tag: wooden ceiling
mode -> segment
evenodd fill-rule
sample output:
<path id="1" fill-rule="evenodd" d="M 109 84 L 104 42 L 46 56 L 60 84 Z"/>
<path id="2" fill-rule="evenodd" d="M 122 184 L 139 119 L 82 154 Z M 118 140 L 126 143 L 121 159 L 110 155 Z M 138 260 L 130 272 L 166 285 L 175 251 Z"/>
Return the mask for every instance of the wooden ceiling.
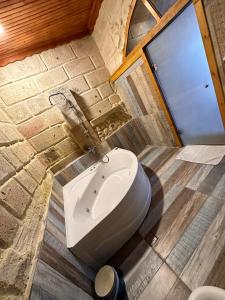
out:
<path id="1" fill-rule="evenodd" d="M 55 46 L 76 38 L 86 35 L 92 32 L 101 4 L 102 0 L 0 0 L 0 67 L 9 63 L 23 58 L 27 56 Z"/>

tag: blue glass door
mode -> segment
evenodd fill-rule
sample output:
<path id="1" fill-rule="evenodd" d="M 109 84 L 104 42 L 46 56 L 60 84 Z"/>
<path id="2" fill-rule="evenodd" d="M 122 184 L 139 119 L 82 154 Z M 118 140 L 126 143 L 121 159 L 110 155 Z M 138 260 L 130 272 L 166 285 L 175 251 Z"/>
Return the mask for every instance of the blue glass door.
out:
<path id="1" fill-rule="evenodd" d="M 225 133 L 220 113 L 214 88 L 206 56 L 203 43 L 196 16 L 194 6 L 191 4 L 146 47 L 146 53 L 149 58 L 150 62 L 154 68 L 154 72 L 162 92 L 164 99 L 171 114 L 179 134 L 184 145 L 189 144 L 225 144 Z"/>

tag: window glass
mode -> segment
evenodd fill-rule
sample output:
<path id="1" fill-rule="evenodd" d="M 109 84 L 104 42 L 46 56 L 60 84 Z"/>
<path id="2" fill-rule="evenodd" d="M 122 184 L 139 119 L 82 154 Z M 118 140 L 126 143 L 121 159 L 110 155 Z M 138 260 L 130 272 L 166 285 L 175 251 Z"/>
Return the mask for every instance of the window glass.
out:
<path id="1" fill-rule="evenodd" d="M 171 6 L 177 2 L 177 0 L 151 0 L 148 2 L 152 3 L 162 16 L 163 15 L 164 15 Z"/>
<path id="2" fill-rule="evenodd" d="M 141 0 L 137 0 L 136 6 L 135 6 L 131 20 L 129 29 L 127 45 L 127 53 L 125 54 L 129 54 L 132 50 L 138 43 L 143 37 L 156 23 L 156 21 L 149 11 L 145 6 Z"/>

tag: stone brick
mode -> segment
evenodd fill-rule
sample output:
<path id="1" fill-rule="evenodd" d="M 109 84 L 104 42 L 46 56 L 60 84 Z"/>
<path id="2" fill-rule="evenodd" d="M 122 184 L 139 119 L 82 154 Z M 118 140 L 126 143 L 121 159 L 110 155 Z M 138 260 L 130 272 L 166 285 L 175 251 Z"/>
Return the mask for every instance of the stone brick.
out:
<path id="1" fill-rule="evenodd" d="M 95 104 L 101 100 L 101 98 L 97 89 L 93 89 L 83 94 L 78 98 L 79 102 L 79 105 L 82 107 L 80 108 L 86 109 L 91 106 Z"/>
<path id="2" fill-rule="evenodd" d="M 10 142 L 6 135 L 4 133 L 2 128 L 1 127 L 0 125 L 0 146 L 8 145 Z"/>
<path id="3" fill-rule="evenodd" d="M 85 38 L 75 40 L 70 43 L 71 46 L 75 53 L 77 57 L 79 57 L 90 56 L 88 55 L 99 53 L 99 50 L 92 36 L 87 36 L 89 37 L 83 37 Z"/>
<path id="4" fill-rule="evenodd" d="M 8 108 L 7 107 L 7 112 L 11 118 L 14 122 L 14 123 L 18 124 L 25 121 L 30 118 L 32 117 L 31 113 L 28 108 L 25 104 L 26 103 L 22 102 L 14 105 Z"/>
<path id="5" fill-rule="evenodd" d="M 20 161 L 13 151 L 11 147 L 5 147 L 0 150 L 1 153 L 8 161 L 9 162 L 13 165 L 16 170 L 18 170 L 22 168 L 23 167 L 23 163 Z"/>
<path id="6" fill-rule="evenodd" d="M 32 160 L 30 164 L 25 167 L 26 171 L 40 184 L 45 176 L 46 172 L 46 166 L 42 163 L 36 158 L 36 159 Z"/>
<path id="7" fill-rule="evenodd" d="M 30 141 L 31 143 L 38 152 L 42 151 L 55 144 L 65 138 L 66 134 L 62 126 L 60 125 L 58 125 L 51 128 L 50 128 L 36 136 L 31 138 Z"/>
<path id="8" fill-rule="evenodd" d="M 77 76 L 88 72 L 95 69 L 95 68 L 89 57 L 83 57 L 85 58 L 76 59 L 66 64 L 65 63 L 65 68 L 70 78 L 76 77 Z"/>
<path id="9" fill-rule="evenodd" d="M 9 75 L 10 79 L 11 77 L 13 81 L 16 81 L 22 79 L 26 77 L 31 77 L 29 76 L 35 75 L 47 70 L 47 69 L 43 62 L 39 56 L 40 55 L 32 55 L 34 56 L 30 56 L 20 61 L 17 61 L 8 65 L 7 71 Z"/>
<path id="10" fill-rule="evenodd" d="M 78 145 L 75 144 L 71 138 L 68 138 L 59 143 L 55 146 L 58 151 L 59 151 L 62 156 L 66 156 L 78 149 L 79 149 Z"/>
<path id="11" fill-rule="evenodd" d="M 46 119 L 46 124 L 47 122 L 49 126 L 52 126 L 58 124 L 63 123 L 65 120 L 62 113 L 61 112 L 57 106 L 55 106 L 41 114 L 41 116 L 45 121 Z"/>
<path id="12" fill-rule="evenodd" d="M 48 128 L 48 125 L 47 120 L 46 120 L 41 116 L 37 116 L 25 122 L 18 126 L 18 129 L 22 135 L 26 138 L 30 138 L 38 134 Z"/>
<path id="13" fill-rule="evenodd" d="M 7 71 L 8 67 L 9 66 L 4 66 L 6 67 L 1 67 L 0 70 L 0 86 L 4 85 L 12 81 L 11 80 L 11 79 Z"/>
<path id="14" fill-rule="evenodd" d="M 51 107 L 51 105 L 47 96 L 47 95 L 42 94 L 32 98 L 31 98 L 25 102 L 27 106 L 34 115 L 37 115 L 44 111 L 50 107 Z"/>
<path id="15" fill-rule="evenodd" d="M 98 87 L 98 90 L 103 100 L 104 99 L 108 97 L 113 94 L 113 90 L 109 82 L 107 82 Z"/>
<path id="16" fill-rule="evenodd" d="M 14 142 L 23 140 L 23 136 L 20 133 L 15 127 L 15 126 L 7 124 L 2 125 L 1 123 L 0 126 L 0 132 L 1 132 L 7 137 L 9 142 L 13 143 Z"/>
<path id="17" fill-rule="evenodd" d="M 7 112 L 2 111 L 4 110 L 0 108 L 0 122 L 11 123 L 12 122 L 6 113 Z"/>
<path id="18" fill-rule="evenodd" d="M 2 261 L 0 267 L 0 286 L 4 286 L 7 289 L 14 291 L 19 291 L 20 294 L 24 294 L 28 279 L 30 274 L 29 274 L 31 263 L 31 256 L 30 252 L 19 254 L 14 250 L 10 249 L 7 254 L 7 255 Z M 17 299 L 21 299 L 24 297 L 17 296 Z M 10 295 L 8 299 L 12 299 Z"/>
<path id="19" fill-rule="evenodd" d="M 108 111 L 112 108 L 112 106 L 108 99 L 106 99 L 94 105 L 85 111 L 85 115 L 87 116 L 88 120 L 91 120 L 96 118 L 100 116 Z"/>
<path id="20" fill-rule="evenodd" d="M 32 198 L 32 201 L 26 213 L 26 217 L 23 221 L 23 226 L 21 226 L 19 232 L 13 242 L 13 248 L 17 250 L 20 253 L 25 253 L 31 250 L 32 252 L 39 247 L 39 241 L 42 234 L 44 228 L 43 224 L 46 218 L 46 214 L 52 185 L 52 175 L 48 174 L 44 180 L 41 185 L 37 187 Z"/>
<path id="21" fill-rule="evenodd" d="M 83 154 L 85 153 L 80 149 L 78 149 L 74 152 L 73 152 L 55 164 L 49 169 L 54 173 L 54 174 L 59 171 L 66 167 L 67 165 L 68 167 L 68 164 L 72 162 Z"/>
<path id="22" fill-rule="evenodd" d="M 17 231 L 19 227 L 19 223 L 18 223 L 17 219 L 7 212 L 8 211 L 1 206 L 0 207 L 0 247 L 3 248 L 9 247 L 12 243 Z"/>
<path id="23" fill-rule="evenodd" d="M 24 150 L 30 158 L 33 158 L 36 153 L 37 153 L 33 147 L 33 145 L 32 147 L 28 141 L 24 141 L 23 146 Z"/>
<path id="24" fill-rule="evenodd" d="M 56 162 L 60 159 L 61 159 L 61 155 L 60 154 L 55 147 L 52 147 L 50 148 L 38 155 L 38 159 L 46 166 L 48 167 L 52 165 L 52 164 Z"/>
<path id="25" fill-rule="evenodd" d="M 58 68 L 44 73 L 43 73 L 35 77 L 37 83 L 41 90 L 44 91 L 50 89 L 67 81 L 68 79 L 68 78 L 63 68 L 61 67 Z"/>
<path id="26" fill-rule="evenodd" d="M 0 96 L 4 102 L 8 105 L 11 105 L 25 99 L 27 99 L 34 96 L 40 92 L 40 90 L 35 81 L 31 78 L 27 79 L 26 79 L 10 84 L 9 84 L 1 88 L 0 89 Z"/>
<path id="27" fill-rule="evenodd" d="M 33 194 L 38 185 L 36 181 L 24 170 L 22 170 L 17 174 L 16 178 L 25 189 L 31 194 Z"/>
<path id="28" fill-rule="evenodd" d="M 114 94 L 110 96 L 109 99 L 110 103 L 113 105 L 115 105 L 121 102 L 121 100 L 119 96 L 120 95 Z"/>
<path id="29" fill-rule="evenodd" d="M 86 81 L 83 76 L 79 76 L 75 78 L 70 80 L 71 81 L 66 82 L 66 84 L 62 87 L 65 87 L 72 91 L 73 92 L 77 94 L 81 94 L 81 93 L 86 91 L 90 88 L 89 87 Z"/>
<path id="30" fill-rule="evenodd" d="M 25 164 L 30 161 L 31 157 L 30 157 L 25 149 L 25 143 L 18 143 L 16 144 L 11 146 L 11 149 L 13 152 L 23 164 Z"/>
<path id="31" fill-rule="evenodd" d="M 11 164 L 0 154 L 0 184 L 1 184 L 7 180 L 8 179 L 15 174 L 15 170 Z"/>
<path id="32" fill-rule="evenodd" d="M 90 87 L 92 88 L 96 87 L 109 80 L 109 73 L 107 69 L 106 68 L 103 68 L 96 70 L 90 73 L 85 75 L 85 77 Z"/>
<path id="33" fill-rule="evenodd" d="M 75 56 L 70 46 L 68 45 L 63 45 L 52 49 L 50 49 L 41 53 L 41 57 L 49 69 L 53 68 L 62 64 L 74 58 L 75 58 Z"/>
<path id="34" fill-rule="evenodd" d="M 96 68 L 104 67 L 105 65 L 104 61 L 99 51 L 98 52 L 91 54 L 90 57 L 93 63 Z"/>
<path id="35" fill-rule="evenodd" d="M 29 194 L 15 179 L 12 179 L 9 181 L 4 185 L 0 188 L 0 201 L 10 210 L 12 214 L 20 218 L 22 218 L 28 206 L 31 201 L 31 198 Z"/>

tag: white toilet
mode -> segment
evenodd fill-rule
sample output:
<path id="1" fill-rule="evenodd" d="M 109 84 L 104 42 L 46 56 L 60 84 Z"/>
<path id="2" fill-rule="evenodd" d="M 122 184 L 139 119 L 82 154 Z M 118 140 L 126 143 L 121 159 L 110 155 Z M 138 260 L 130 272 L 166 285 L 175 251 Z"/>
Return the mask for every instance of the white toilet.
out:
<path id="1" fill-rule="evenodd" d="M 225 300 L 225 290 L 216 287 L 210 286 L 203 286 L 198 288 L 193 291 L 188 299 L 189 300 Z"/>

